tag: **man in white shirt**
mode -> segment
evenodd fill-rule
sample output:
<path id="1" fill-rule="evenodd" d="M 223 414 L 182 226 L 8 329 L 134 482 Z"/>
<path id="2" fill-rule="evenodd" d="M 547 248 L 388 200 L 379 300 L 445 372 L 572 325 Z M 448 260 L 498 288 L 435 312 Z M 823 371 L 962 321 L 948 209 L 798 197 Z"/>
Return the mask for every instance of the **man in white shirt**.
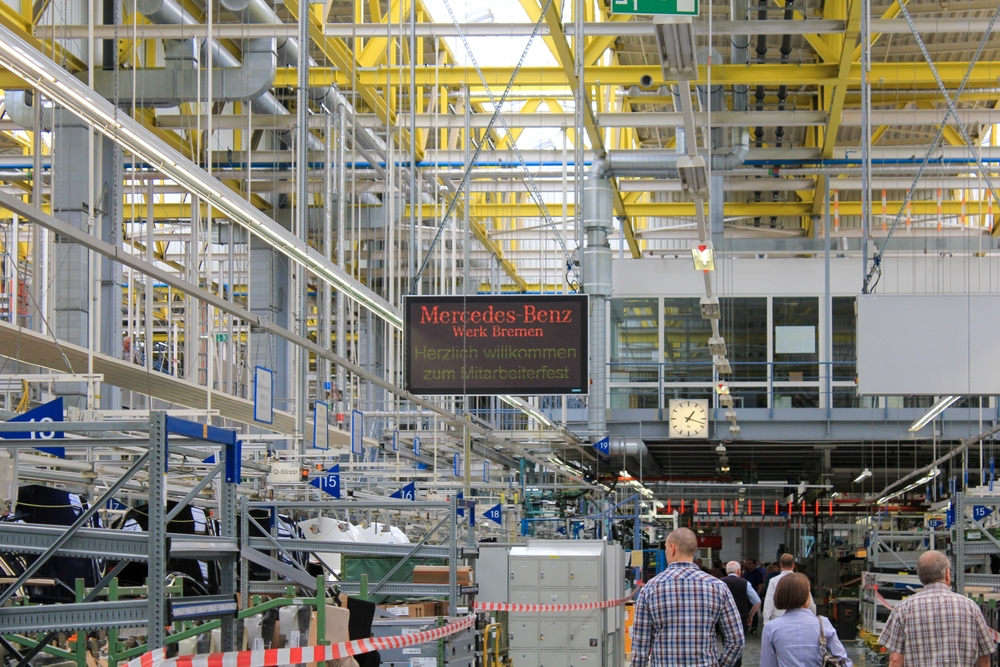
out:
<path id="1" fill-rule="evenodd" d="M 788 574 L 794 572 L 795 560 L 793 555 L 786 553 L 780 557 L 779 562 L 781 572 L 770 580 L 766 591 L 762 615 L 762 621 L 765 625 L 772 620 L 781 616 L 786 612 L 776 608 L 774 602 L 774 598 L 777 587 L 778 581 Z M 816 605 L 811 599 L 809 609 L 815 616 L 816 612 Z"/>

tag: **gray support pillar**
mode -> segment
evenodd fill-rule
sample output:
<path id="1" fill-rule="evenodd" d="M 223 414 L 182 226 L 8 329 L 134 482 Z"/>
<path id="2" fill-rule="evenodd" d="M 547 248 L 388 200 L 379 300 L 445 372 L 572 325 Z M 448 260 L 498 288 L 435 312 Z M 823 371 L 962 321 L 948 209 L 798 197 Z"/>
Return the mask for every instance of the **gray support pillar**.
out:
<path id="1" fill-rule="evenodd" d="M 290 267 L 288 258 L 274 250 L 263 241 L 252 235 L 250 244 L 249 309 L 255 314 L 263 317 L 285 328 L 289 328 Z M 291 363 L 289 343 L 280 337 L 255 332 L 250 335 L 250 367 L 260 365 L 274 370 L 274 395 L 276 408 L 289 409 L 291 396 L 290 387 Z"/>
<path id="2" fill-rule="evenodd" d="M 601 439 L 607 432 L 606 416 L 607 390 L 606 339 L 607 299 L 611 294 L 611 252 L 607 237 L 612 230 L 613 196 L 610 179 L 592 169 L 586 176 L 583 195 L 583 225 L 587 238 L 587 244 L 583 254 L 583 271 L 584 291 L 591 296 L 590 328 L 589 332 L 591 385 L 588 400 L 588 429 L 592 442 Z"/>
<path id="3" fill-rule="evenodd" d="M 165 483 L 167 443 L 166 412 L 152 412 L 150 416 L 148 474 L 149 483 L 148 526 L 148 644 L 150 651 L 165 646 L 165 628 L 166 620 L 165 599 L 165 577 L 167 553 L 166 542 L 166 532 Z"/>
<path id="4" fill-rule="evenodd" d="M 237 501 L 236 484 L 226 481 L 224 473 L 216 477 L 219 489 L 221 536 L 230 538 L 237 537 L 236 524 L 236 507 Z M 224 595 L 236 595 L 236 580 L 237 558 L 231 557 L 220 562 L 221 570 L 220 592 Z M 228 616 L 222 618 L 221 627 L 221 645 L 222 651 L 231 651 L 236 649 L 236 616 Z M 224 447 L 221 453 L 223 457 L 227 457 L 227 451 Z"/>
<path id="5" fill-rule="evenodd" d="M 116 245 L 121 245 L 121 208 L 115 200 L 119 191 L 115 171 L 115 148 L 113 143 L 98 134 L 95 139 L 95 165 L 90 165 L 80 157 L 88 155 L 88 126 L 75 115 L 60 109 L 55 112 L 54 137 L 52 211 L 56 217 L 80 229 L 89 231 L 89 208 L 94 207 L 94 223 L 101 239 Z M 54 327 L 57 338 L 86 348 L 90 345 L 91 306 L 88 287 L 90 283 L 89 252 L 82 246 L 55 237 L 53 252 L 54 265 L 58 270 L 53 271 Z M 121 265 L 103 258 L 98 260 L 97 275 L 100 288 L 100 310 L 93 313 L 99 320 L 100 336 L 96 350 L 120 358 L 122 346 L 120 309 L 122 276 Z M 59 391 L 68 405 L 86 408 L 86 387 L 82 384 L 74 385 L 60 385 Z M 120 409 L 120 390 L 105 384 L 100 407 L 104 409 Z M 89 188 L 90 168 L 95 170 L 101 194 L 98 201 L 93 201 Z M 87 368 L 73 368 L 76 373 L 86 372 Z"/>

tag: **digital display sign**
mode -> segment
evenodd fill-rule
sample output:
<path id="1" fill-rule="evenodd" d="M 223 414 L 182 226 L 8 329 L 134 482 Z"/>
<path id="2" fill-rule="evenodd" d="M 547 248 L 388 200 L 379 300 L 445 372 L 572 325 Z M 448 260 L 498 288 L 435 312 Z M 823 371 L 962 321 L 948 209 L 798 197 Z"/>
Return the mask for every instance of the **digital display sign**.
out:
<path id="1" fill-rule="evenodd" d="M 405 383 L 407 391 L 420 395 L 476 394 L 481 395 L 516 394 L 586 394 L 588 389 L 588 297 L 584 295 L 535 296 L 513 295 L 407 296 L 404 303 L 405 331 Z"/>

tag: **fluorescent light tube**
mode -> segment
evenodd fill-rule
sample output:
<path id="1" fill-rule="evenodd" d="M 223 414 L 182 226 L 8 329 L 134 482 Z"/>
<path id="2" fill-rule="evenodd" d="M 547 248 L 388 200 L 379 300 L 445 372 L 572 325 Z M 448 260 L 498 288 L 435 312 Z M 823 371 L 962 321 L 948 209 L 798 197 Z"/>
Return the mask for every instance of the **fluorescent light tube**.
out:
<path id="1" fill-rule="evenodd" d="M 873 473 L 870 469 L 866 467 L 854 480 L 855 483 L 858 483 L 869 477 L 871 477 Z"/>
<path id="2" fill-rule="evenodd" d="M 934 419 L 950 406 L 958 400 L 960 396 L 943 396 L 938 399 L 926 413 L 912 424 L 909 428 L 909 432 L 916 432 L 920 430 Z"/>

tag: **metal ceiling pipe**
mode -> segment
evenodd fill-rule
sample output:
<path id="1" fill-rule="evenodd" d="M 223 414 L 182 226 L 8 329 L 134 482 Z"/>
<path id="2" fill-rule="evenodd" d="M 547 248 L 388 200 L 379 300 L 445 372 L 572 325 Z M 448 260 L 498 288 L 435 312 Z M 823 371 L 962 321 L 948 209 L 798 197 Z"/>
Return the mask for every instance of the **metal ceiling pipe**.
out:
<path id="1" fill-rule="evenodd" d="M 733 35 L 731 39 L 731 64 L 747 64 L 747 52 L 750 42 L 749 34 Z M 732 111 L 737 112 L 745 112 L 748 108 L 749 86 L 744 84 L 732 85 Z M 734 22 L 747 22 L 748 16 L 746 0 L 731 0 L 731 17 Z"/>
<path id="2" fill-rule="evenodd" d="M 137 0 L 137 10 L 152 22 L 157 24 L 200 25 L 198 21 L 179 5 L 178 0 Z M 227 50 L 216 40 L 209 42 L 205 39 L 202 43 L 202 59 L 207 61 L 208 49 L 211 49 L 213 62 L 224 68 L 234 68 L 240 65 L 240 61 Z M 269 91 L 250 101 L 254 113 L 277 115 L 291 115 L 287 108 Z M 324 148 L 321 139 L 310 134 L 310 150 L 320 151 Z M 286 131 L 275 131 L 287 147 L 292 145 L 291 133 Z"/>
<path id="3" fill-rule="evenodd" d="M 283 22 L 265 0 L 219 0 L 219 6 L 233 13 L 241 20 L 248 23 L 279 25 Z M 354 126 L 356 110 L 335 85 L 325 88 L 310 89 L 310 98 L 317 104 L 323 105 L 330 111 L 340 108 L 346 117 L 346 122 Z M 359 127 L 356 135 L 359 146 L 355 146 L 362 154 L 373 153 L 379 158 L 375 159 L 370 155 L 364 155 L 365 159 L 385 177 L 385 172 L 378 164 L 387 160 L 388 150 L 385 142 L 370 129 Z M 277 53 L 278 61 L 281 66 L 297 67 L 299 63 L 300 46 L 297 39 L 284 37 L 277 40 Z M 311 67 L 317 64 L 313 58 L 309 56 L 308 61 Z"/>
<path id="4" fill-rule="evenodd" d="M 611 456 L 621 456 L 627 459 L 633 459 L 641 464 L 641 469 L 644 479 L 647 474 L 654 477 L 661 476 L 665 472 L 660 465 L 650 453 L 642 439 L 627 439 L 622 436 L 610 436 L 609 443 Z"/>

